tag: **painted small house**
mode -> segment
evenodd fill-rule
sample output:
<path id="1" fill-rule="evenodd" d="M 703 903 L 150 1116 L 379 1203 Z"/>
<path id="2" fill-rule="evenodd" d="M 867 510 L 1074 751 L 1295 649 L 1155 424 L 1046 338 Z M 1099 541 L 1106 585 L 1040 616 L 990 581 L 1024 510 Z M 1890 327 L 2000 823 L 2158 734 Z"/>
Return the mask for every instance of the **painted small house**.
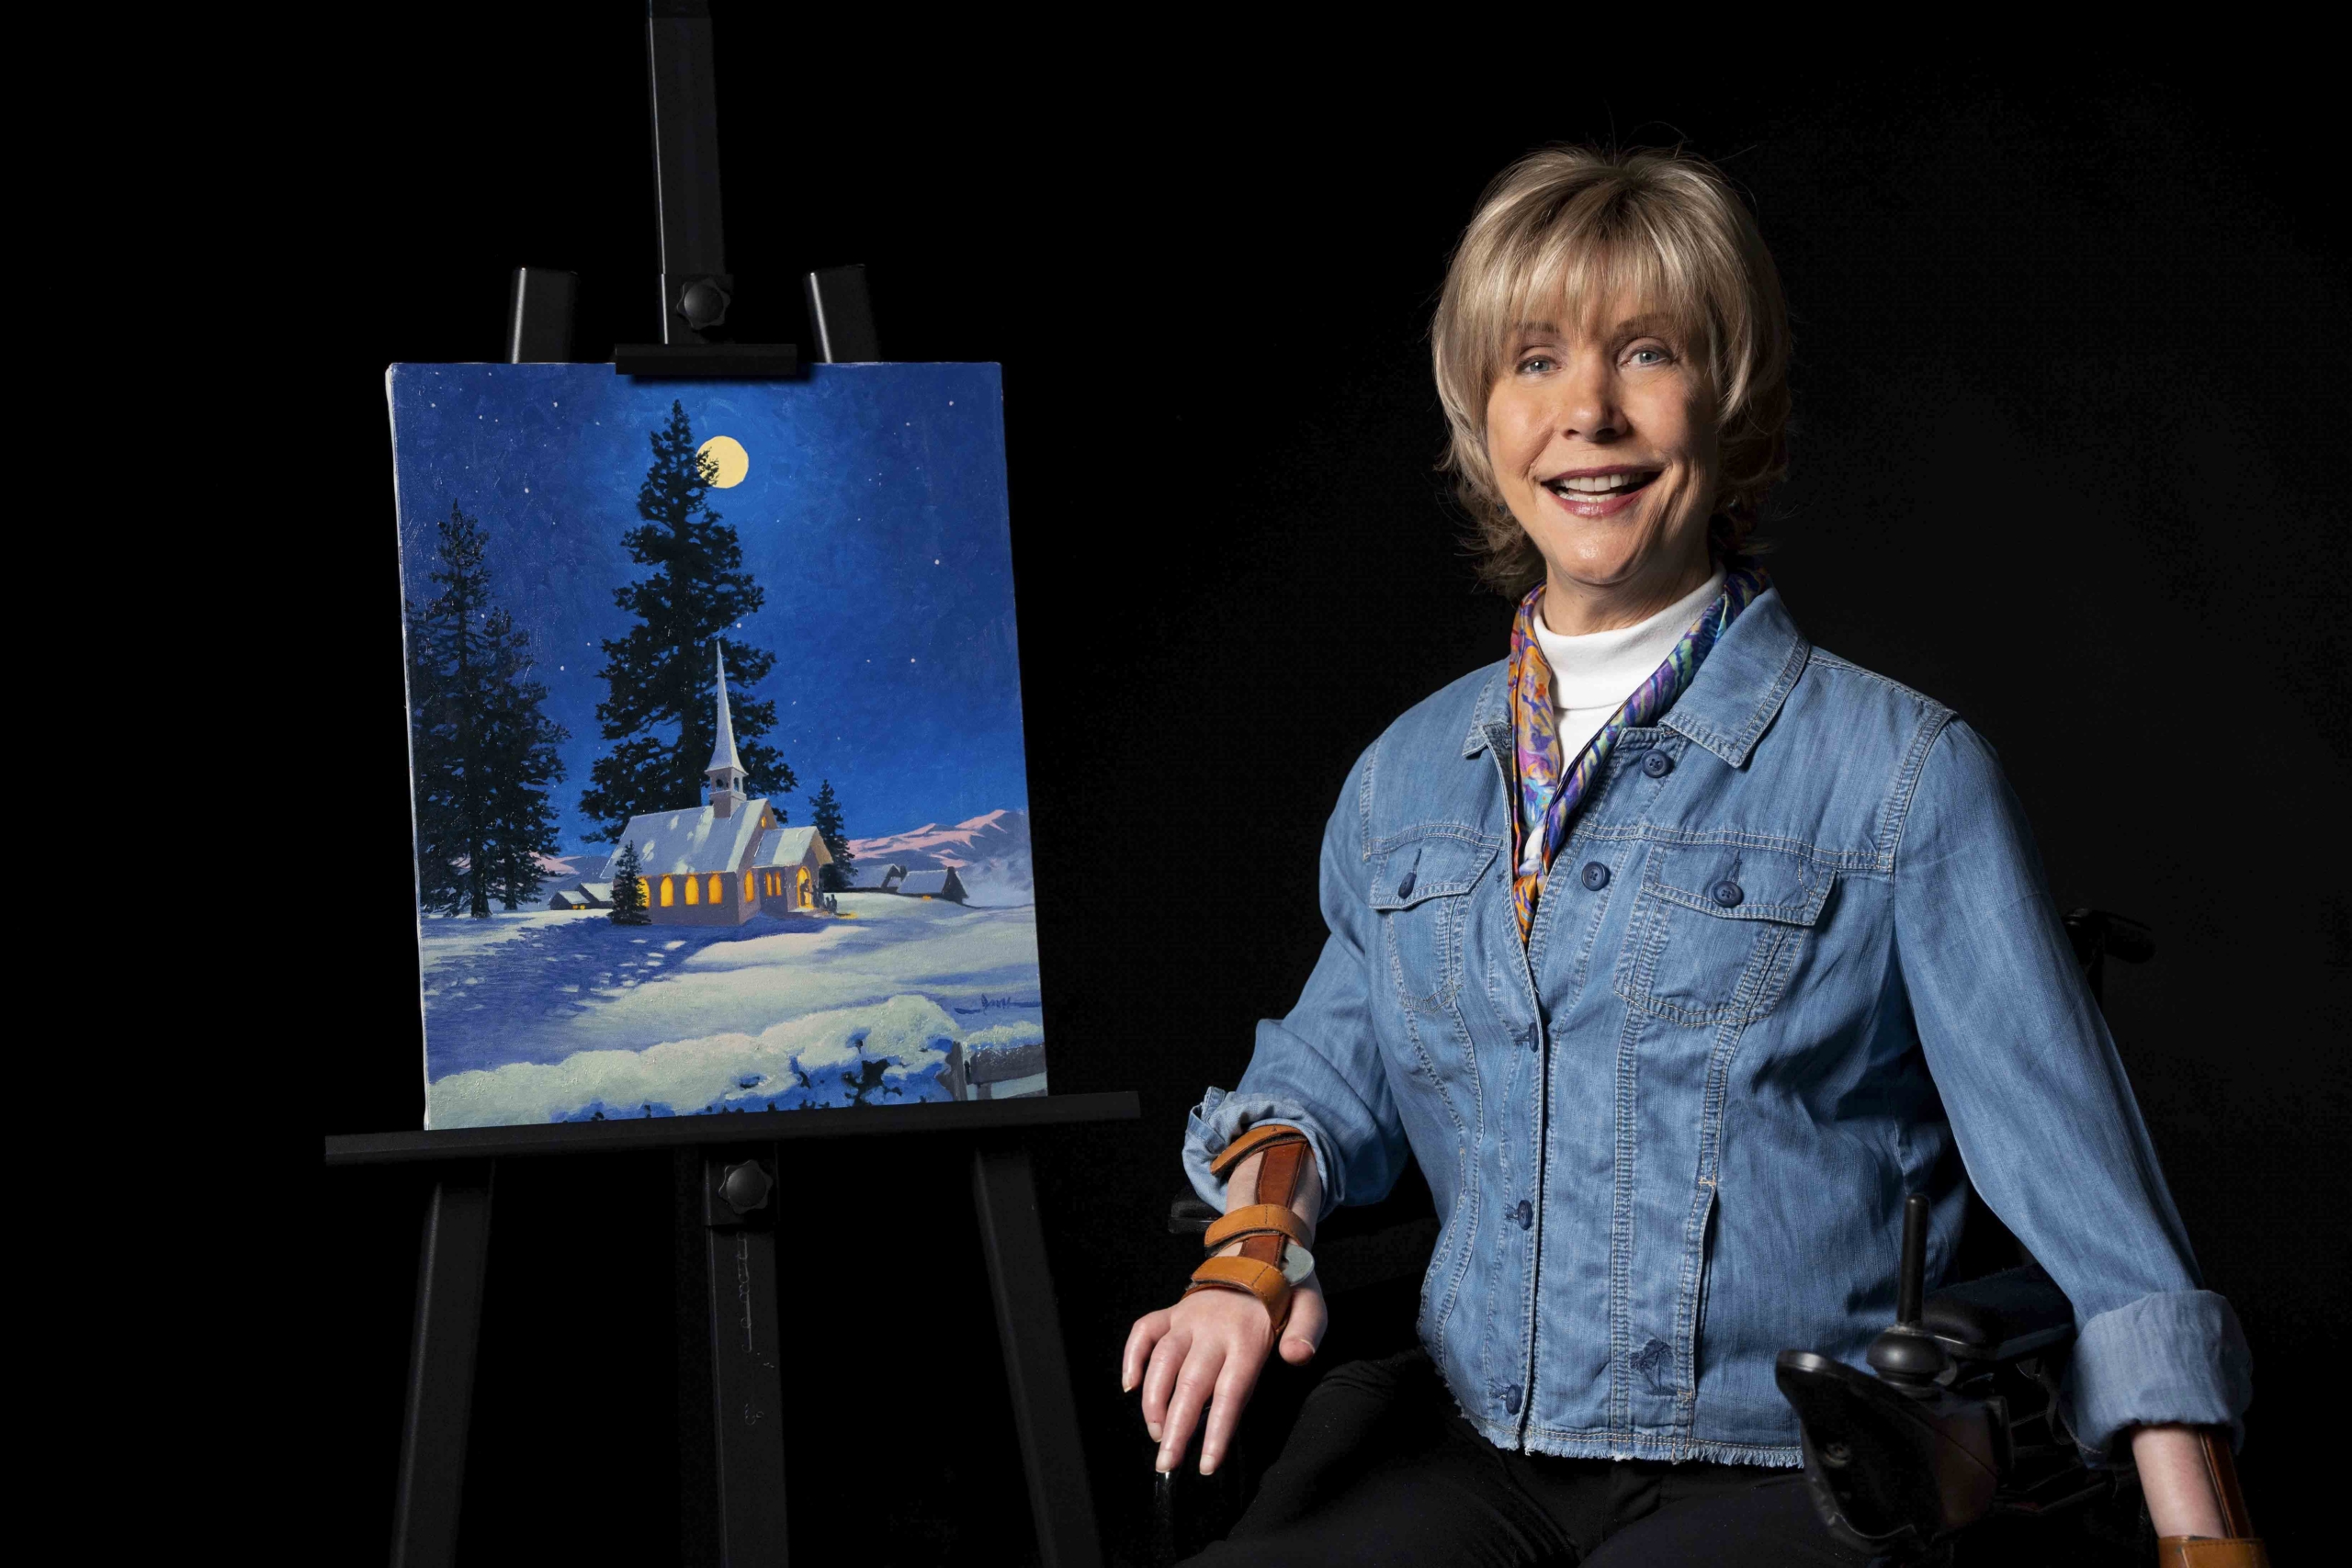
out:
<path id="1" fill-rule="evenodd" d="M 863 892 L 897 892 L 899 882 L 907 875 L 905 867 L 894 863 L 868 863 L 856 865 L 846 890 Z"/>
<path id="2" fill-rule="evenodd" d="M 652 923 L 703 926 L 740 925 L 757 913 L 802 913 L 820 908 L 817 889 L 819 869 L 831 859 L 814 828 L 785 828 L 767 799 L 749 797 L 732 731 L 721 650 L 718 663 L 718 735 L 708 768 L 707 802 L 699 807 L 632 816 L 616 840 L 616 847 L 636 844 L 647 906 Z M 617 848 L 605 873 L 607 883 L 618 860 Z"/>
<path id="3" fill-rule="evenodd" d="M 967 894 L 955 869 L 950 867 L 909 873 L 900 882 L 895 890 L 902 896 L 944 899 L 959 903 L 965 902 Z"/>

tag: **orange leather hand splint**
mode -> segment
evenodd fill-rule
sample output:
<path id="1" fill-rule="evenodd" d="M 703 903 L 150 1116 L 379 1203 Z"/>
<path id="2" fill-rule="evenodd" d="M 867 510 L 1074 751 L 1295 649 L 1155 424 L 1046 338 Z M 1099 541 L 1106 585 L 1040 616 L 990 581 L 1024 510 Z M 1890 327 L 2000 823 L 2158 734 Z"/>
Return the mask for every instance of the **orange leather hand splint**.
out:
<path id="1" fill-rule="evenodd" d="M 2265 1543 L 2257 1539 L 2220 1539 L 2172 1536 L 2160 1538 L 2157 1561 L 2160 1568 L 2269 1568 Z"/>
<path id="2" fill-rule="evenodd" d="M 1279 1267 L 1242 1256 L 1207 1258 L 1195 1270 L 1186 1294 L 1204 1289 L 1222 1288 L 1243 1291 L 1257 1296 L 1268 1311 L 1277 1333 L 1286 1321 L 1291 1288 Z"/>
<path id="3" fill-rule="evenodd" d="M 1233 1240 L 1259 1235 L 1278 1234 L 1305 1247 L 1311 1238 L 1306 1223 L 1287 1203 L 1257 1202 L 1229 1212 L 1210 1224 L 1204 1237 L 1204 1247 L 1213 1252 Z"/>
<path id="4" fill-rule="evenodd" d="M 1255 1202 L 1231 1211 L 1210 1225 L 1204 1243 L 1211 1253 L 1237 1239 L 1242 1241 L 1239 1255 L 1207 1258 L 1193 1275 L 1186 1295 L 1204 1289 L 1237 1290 L 1254 1294 L 1266 1307 L 1277 1337 L 1286 1323 L 1294 1289 L 1283 1269 L 1285 1250 L 1295 1243 L 1303 1250 L 1309 1235 L 1306 1224 L 1290 1207 L 1311 1151 L 1305 1134 L 1294 1126 L 1272 1122 L 1253 1128 L 1233 1140 L 1211 1164 L 1212 1173 L 1223 1177 L 1250 1156 L 1262 1152 Z"/>
<path id="5" fill-rule="evenodd" d="M 1223 1151 L 1212 1160 L 1210 1168 L 1213 1175 L 1225 1178 L 1236 1165 L 1252 1154 L 1276 1144 L 1306 1144 L 1306 1134 L 1298 1129 L 1283 1123 L 1265 1123 L 1250 1129 L 1232 1140 Z M 1261 1174 L 1260 1192 L 1261 1197 L 1265 1196 L 1264 1179 Z"/>
<path id="6" fill-rule="evenodd" d="M 2197 1434 L 2207 1479 L 2213 1491 L 2228 1537 L 2223 1539 L 2168 1535 L 2158 1539 L 2158 1568 L 2269 1568 L 2265 1542 L 2255 1535 L 2225 1433 L 2217 1428 L 2205 1427 Z"/>

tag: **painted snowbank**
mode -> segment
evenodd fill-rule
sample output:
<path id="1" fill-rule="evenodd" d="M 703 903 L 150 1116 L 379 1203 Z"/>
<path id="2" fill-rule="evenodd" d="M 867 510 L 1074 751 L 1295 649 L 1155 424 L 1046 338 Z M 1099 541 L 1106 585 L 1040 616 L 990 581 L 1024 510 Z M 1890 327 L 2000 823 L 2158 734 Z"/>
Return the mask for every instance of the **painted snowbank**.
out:
<path id="1" fill-rule="evenodd" d="M 791 1110 L 945 1100 L 953 1098 L 942 1077 L 960 1034 L 951 1015 L 925 998 L 901 995 L 872 1007 L 837 1010 L 789 1020 L 753 1035 L 729 1033 L 666 1043 L 640 1051 L 587 1050 L 553 1064 L 521 1063 L 451 1075 L 435 1084 L 433 1125 L 440 1128 L 744 1111 Z"/>
<path id="2" fill-rule="evenodd" d="M 552 912 L 424 923 L 424 996 L 437 1074 L 430 1083 L 428 1125 L 441 1127 L 750 1109 L 903 1102 L 950 1098 L 946 1069 L 955 1047 L 974 1057 L 1023 1052 L 1044 1061 L 1034 907 L 981 910 L 878 894 L 842 896 L 845 918 L 756 919 L 738 929 L 618 927 L 599 916 Z"/>

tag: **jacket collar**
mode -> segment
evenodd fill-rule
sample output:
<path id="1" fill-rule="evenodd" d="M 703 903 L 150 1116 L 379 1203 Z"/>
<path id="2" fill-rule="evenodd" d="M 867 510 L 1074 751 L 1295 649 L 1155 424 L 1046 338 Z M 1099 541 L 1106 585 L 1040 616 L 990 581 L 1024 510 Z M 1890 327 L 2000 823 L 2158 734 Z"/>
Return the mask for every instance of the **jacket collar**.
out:
<path id="1" fill-rule="evenodd" d="M 1775 586 L 1752 601 L 1711 650 L 1694 680 L 1657 724 L 1713 752 L 1734 767 L 1743 767 L 1805 666 L 1812 647 L 1795 626 Z M 1465 759 L 1492 746 L 1500 756 L 1509 754 L 1510 730 L 1507 660 L 1493 667 L 1479 694 L 1463 747 Z"/>

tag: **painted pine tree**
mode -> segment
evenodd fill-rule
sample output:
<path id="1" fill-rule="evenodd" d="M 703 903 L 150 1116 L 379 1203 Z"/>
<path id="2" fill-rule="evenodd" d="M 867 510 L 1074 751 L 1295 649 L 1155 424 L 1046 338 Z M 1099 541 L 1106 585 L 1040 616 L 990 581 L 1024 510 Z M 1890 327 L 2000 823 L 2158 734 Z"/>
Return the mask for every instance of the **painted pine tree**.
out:
<path id="1" fill-rule="evenodd" d="M 612 838 L 638 813 L 676 810 L 700 800 L 715 735 L 715 641 L 763 604 L 764 592 L 743 568 L 739 536 L 708 503 L 717 466 L 700 456 L 683 404 L 673 402 L 670 418 L 650 438 L 652 458 L 636 502 L 641 524 L 622 536 L 631 558 L 652 572 L 615 591 L 616 604 L 636 618 L 625 637 L 602 641 L 608 695 L 596 708 L 602 737 L 613 745 L 594 765 L 581 808 Z M 750 647 L 729 636 L 726 647 L 733 728 L 740 757 L 755 791 L 773 799 L 794 788 L 797 781 L 780 753 L 763 739 L 775 722 L 775 704 L 747 694 L 775 664 L 774 652 Z"/>
<path id="2" fill-rule="evenodd" d="M 832 858 L 831 863 L 823 868 L 820 885 L 826 890 L 836 891 L 848 887 L 854 866 L 854 856 L 846 839 L 841 805 L 828 779 L 812 802 L 812 822 Z"/>
<path id="3" fill-rule="evenodd" d="M 641 864 L 636 845 L 633 840 L 624 846 L 617 860 L 611 884 L 612 923 L 619 925 L 643 925 L 650 923 L 647 897 L 641 874 Z"/>
<path id="4" fill-rule="evenodd" d="M 424 908 L 487 919 L 493 897 L 510 910 L 536 897 L 542 879 L 537 857 L 559 848 L 550 788 L 564 776 L 558 749 L 567 733 L 541 712 L 546 688 L 532 679 L 528 637 L 494 601 L 480 524 L 453 502 L 449 518 L 436 525 L 437 542 L 428 580 L 440 591 L 423 608 L 408 604 L 411 701 L 420 899 Z"/>
<path id="5" fill-rule="evenodd" d="M 509 912 L 537 901 L 545 878 L 542 858 L 560 849 L 560 818 L 551 793 L 565 773 L 559 749 L 569 734 L 541 711 L 548 694 L 545 684 L 531 678 L 533 664 L 527 635 L 515 627 L 503 609 L 492 615 L 492 688 L 484 736 L 491 770 L 489 808 L 492 851 L 490 891 Z"/>

